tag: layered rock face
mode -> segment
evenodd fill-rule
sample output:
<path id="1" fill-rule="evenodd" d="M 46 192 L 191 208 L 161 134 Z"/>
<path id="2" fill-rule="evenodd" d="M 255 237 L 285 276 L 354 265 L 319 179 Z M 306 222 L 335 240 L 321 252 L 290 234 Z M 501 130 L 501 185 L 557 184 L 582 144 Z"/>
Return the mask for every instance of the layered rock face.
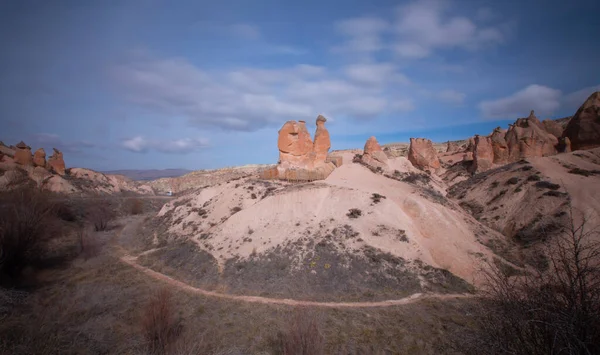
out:
<path id="1" fill-rule="evenodd" d="M 491 141 L 491 144 L 493 152 L 493 163 L 498 164 L 504 164 L 508 162 L 509 158 L 509 150 L 508 145 L 505 139 L 506 132 L 499 127 L 497 127 L 494 131 L 490 137 Z"/>
<path id="2" fill-rule="evenodd" d="M 476 135 L 474 139 L 473 165 L 471 167 L 471 172 L 477 173 L 485 171 L 490 169 L 494 162 L 494 152 L 492 140 L 490 137 L 484 137 Z"/>
<path id="3" fill-rule="evenodd" d="M 549 133 L 544 129 L 544 125 L 538 120 L 532 110 L 530 116 L 526 118 L 520 118 L 510 127 L 505 136 L 506 141 L 509 149 L 509 162 L 516 161 L 520 159 L 531 157 L 539 157 L 557 154 L 558 139 L 553 135 Z"/>
<path id="4" fill-rule="evenodd" d="M 325 179 L 337 166 L 327 155 L 331 145 L 329 133 L 325 126 L 326 118 L 319 115 L 316 122 L 317 126 L 314 144 L 306 127 L 305 121 L 287 121 L 279 131 L 278 143 L 279 155 L 279 161 L 278 166 L 272 169 L 268 169 L 260 173 L 261 178 L 268 179 L 282 179 L 294 181 L 309 181 Z M 341 165 L 341 161 L 335 160 L 335 162 Z"/>
<path id="5" fill-rule="evenodd" d="M 600 147 L 600 91 L 592 94 L 584 103 L 569 122 L 563 133 L 563 137 L 569 138 L 572 150 L 588 149 Z"/>
<path id="6" fill-rule="evenodd" d="M 28 166 L 32 166 L 33 164 L 33 158 L 31 152 L 31 148 L 21 141 L 20 143 L 16 145 L 16 148 L 14 158 L 15 163 L 22 165 Z"/>
<path id="7" fill-rule="evenodd" d="M 458 152 L 460 148 L 458 144 L 456 142 L 452 142 L 448 141 L 447 144 L 446 154 L 447 153 L 451 153 Z"/>
<path id="8" fill-rule="evenodd" d="M 544 127 L 547 132 L 553 135 L 557 138 L 561 138 L 563 133 L 563 127 L 557 122 L 556 121 L 547 119 L 548 120 L 543 120 L 542 123 Z"/>
<path id="9" fill-rule="evenodd" d="M 363 154 L 361 159 L 363 163 L 376 168 L 379 167 L 383 168 L 387 167 L 388 158 L 382 149 L 375 137 L 371 136 L 366 142 L 364 148 Z"/>
<path id="10" fill-rule="evenodd" d="M 408 155 L 408 160 L 416 167 L 422 170 L 435 170 L 440 169 L 441 165 L 435 149 L 431 140 L 423 138 L 410 138 L 410 145 Z"/>
<path id="11" fill-rule="evenodd" d="M 53 153 L 49 158 L 48 160 L 48 164 L 53 171 L 60 175 L 65 175 L 65 163 L 64 161 L 62 152 L 54 148 L 53 147 L 54 152 Z"/>
<path id="12" fill-rule="evenodd" d="M 41 148 L 35 151 L 33 158 L 33 163 L 36 167 L 40 167 L 45 168 L 46 166 L 46 154 L 43 148 Z"/>

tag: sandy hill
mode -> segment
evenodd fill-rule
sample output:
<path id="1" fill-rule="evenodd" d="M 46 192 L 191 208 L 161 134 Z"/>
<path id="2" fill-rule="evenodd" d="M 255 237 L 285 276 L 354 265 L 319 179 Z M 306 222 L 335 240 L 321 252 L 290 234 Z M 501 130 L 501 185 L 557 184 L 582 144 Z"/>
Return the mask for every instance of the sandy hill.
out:
<path id="1" fill-rule="evenodd" d="M 102 173 L 110 175 L 120 175 L 125 176 L 133 180 L 140 181 L 145 181 L 154 180 L 162 178 L 178 177 L 192 172 L 192 170 L 182 169 L 149 169 L 141 170 L 122 170 L 102 171 Z"/>

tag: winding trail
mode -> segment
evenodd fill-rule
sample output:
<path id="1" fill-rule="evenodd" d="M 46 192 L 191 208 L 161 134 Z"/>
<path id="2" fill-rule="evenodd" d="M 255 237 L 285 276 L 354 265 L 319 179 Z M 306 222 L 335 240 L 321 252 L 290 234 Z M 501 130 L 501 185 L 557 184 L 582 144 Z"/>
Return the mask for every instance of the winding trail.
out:
<path id="1" fill-rule="evenodd" d="M 265 304 L 292 306 L 304 306 L 330 308 L 364 308 L 387 307 L 411 304 L 420 300 L 431 299 L 447 299 L 470 298 L 476 296 L 471 294 L 429 294 L 417 293 L 405 298 L 393 300 L 378 301 L 370 302 L 329 302 L 305 301 L 290 299 L 267 298 L 267 297 L 225 294 L 194 287 L 181 281 L 138 264 L 135 256 L 126 255 L 119 258 L 125 263 L 153 278 L 164 282 L 171 286 L 193 293 L 205 296 L 234 301 Z"/>

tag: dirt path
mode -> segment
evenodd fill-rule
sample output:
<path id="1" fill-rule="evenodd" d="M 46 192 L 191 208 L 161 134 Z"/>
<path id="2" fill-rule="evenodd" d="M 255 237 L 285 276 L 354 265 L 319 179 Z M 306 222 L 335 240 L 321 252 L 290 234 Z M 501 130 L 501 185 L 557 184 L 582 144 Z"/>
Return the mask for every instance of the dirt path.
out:
<path id="1" fill-rule="evenodd" d="M 160 273 L 138 264 L 135 256 L 126 255 L 120 258 L 125 263 L 135 268 L 153 278 L 164 282 L 171 286 L 176 287 L 185 291 L 210 297 L 242 302 L 267 304 L 293 306 L 306 306 L 332 308 L 361 308 L 386 307 L 410 304 L 420 300 L 429 299 L 453 299 L 474 297 L 474 295 L 468 294 L 427 294 L 417 293 L 405 298 L 395 300 L 391 300 L 370 302 L 328 302 L 306 301 L 287 299 L 281 299 L 256 296 L 249 296 L 225 294 L 194 287 L 164 274 Z"/>

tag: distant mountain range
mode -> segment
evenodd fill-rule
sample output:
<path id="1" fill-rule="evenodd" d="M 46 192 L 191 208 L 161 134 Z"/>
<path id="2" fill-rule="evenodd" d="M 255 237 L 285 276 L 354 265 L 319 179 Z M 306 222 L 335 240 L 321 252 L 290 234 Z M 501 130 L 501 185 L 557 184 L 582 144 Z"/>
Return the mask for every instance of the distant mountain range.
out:
<path id="1" fill-rule="evenodd" d="M 103 171 L 104 174 L 122 175 L 127 177 L 133 180 L 144 181 L 155 180 L 155 179 L 171 177 L 178 177 L 186 174 L 192 172 L 192 170 L 182 169 L 164 169 L 160 170 L 156 169 L 150 169 L 148 170 L 121 170 Z"/>

